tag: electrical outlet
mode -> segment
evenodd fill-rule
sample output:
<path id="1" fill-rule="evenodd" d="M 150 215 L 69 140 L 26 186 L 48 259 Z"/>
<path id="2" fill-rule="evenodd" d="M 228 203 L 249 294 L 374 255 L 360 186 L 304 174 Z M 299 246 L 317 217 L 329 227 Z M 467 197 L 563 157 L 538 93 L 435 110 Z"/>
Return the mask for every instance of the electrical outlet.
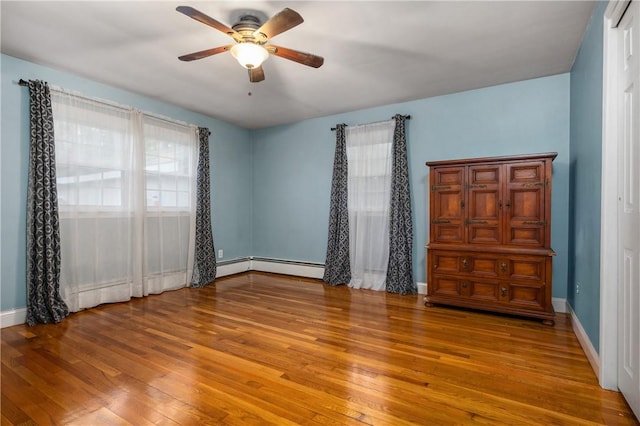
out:
<path id="1" fill-rule="evenodd" d="M 576 282 L 576 290 L 575 288 L 576 294 L 578 294 L 580 293 L 580 283 L 578 282 Z"/>
<path id="2" fill-rule="evenodd" d="M 218 258 L 222 259 L 223 257 L 223 249 L 219 249 L 218 252 Z"/>

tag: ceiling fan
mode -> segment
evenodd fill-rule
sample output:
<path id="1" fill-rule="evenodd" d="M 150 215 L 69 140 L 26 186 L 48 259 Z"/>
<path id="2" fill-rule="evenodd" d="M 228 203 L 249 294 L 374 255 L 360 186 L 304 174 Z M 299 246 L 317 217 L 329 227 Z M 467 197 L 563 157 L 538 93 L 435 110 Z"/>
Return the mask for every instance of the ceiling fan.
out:
<path id="1" fill-rule="evenodd" d="M 261 25 L 259 18 L 249 13 L 240 16 L 239 22 L 230 27 L 189 6 L 180 6 L 175 9 L 191 18 L 222 32 L 234 39 L 236 43 L 205 50 L 181 56 L 177 59 L 184 61 L 192 61 L 228 51 L 233 55 L 244 68 L 248 69 L 250 82 L 259 82 L 265 79 L 262 63 L 271 55 L 277 56 L 315 68 L 319 68 L 325 60 L 319 56 L 271 44 L 266 44 L 271 38 L 296 26 L 303 22 L 303 18 L 292 9 L 286 8 L 269 19 Z"/>

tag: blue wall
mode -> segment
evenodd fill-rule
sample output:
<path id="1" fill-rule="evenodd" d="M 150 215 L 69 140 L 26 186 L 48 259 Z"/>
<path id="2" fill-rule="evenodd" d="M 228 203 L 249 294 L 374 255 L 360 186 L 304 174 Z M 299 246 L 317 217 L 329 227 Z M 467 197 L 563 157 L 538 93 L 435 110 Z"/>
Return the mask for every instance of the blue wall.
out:
<path id="1" fill-rule="evenodd" d="M 1 205 L 2 255 L 2 311 L 25 307 L 25 217 L 28 145 L 28 98 L 26 89 L 15 84 L 20 79 L 40 79 L 88 95 L 107 99 L 210 128 L 213 132 L 211 143 L 214 233 L 217 247 L 225 250 L 225 259 L 252 255 L 256 256 L 323 263 L 325 259 L 329 199 L 335 135 L 330 129 L 338 123 L 357 124 L 389 119 L 396 113 L 412 115 L 407 127 L 411 186 L 413 194 L 414 238 L 414 273 L 417 281 L 425 282 L 424 247 L 428 240 L 428 172 L 425 161 L 456 158 L 558 151 L 554 165 L 552 219 L 552 246 L 557 253 L 554 263 L 554 297 L 567 297 L 569 190 L 569 120 L 570 74 L 564 74 L 309 120 L 266 129 L 250 131 L 138 95 L 3 55 L 1 59 L 2 80 L 2 201 Z"/>
<path id="2" fill-rule="evenodd" d="M 309 120 L 287 125 L 254 131 L 254 183 L 253 255 L 258 256 L 319 262 L 325 262 L 329 201 L 335 134 L 329 129 L 338 123 L 357 124 L 389 119 L 396 113 L 412 115 L 412 119 L 407 122 L 408 146 L 414 222 L 414 272 L 416 280 L 425 282 L 425 246 L 428 240 L 428 170 L 424 163 L 431 160 L 546 152 L 559 152 L 553 166 L 552 246 L 557 253 L 554 263 L 554 297 L 565 298 L 567 290 L 569 186 L 569 73 L 531 80 Z"/>
<path id="3" fill-rule="evenodd" d="M 606 2 L 600 2 L 592 15 L 590 23 L 571 71 L 570 161 L 571 167 L 570 189 L 571 197 L 570 221 L 571 225 L 569 242 L 571 255 L 569 259 L 568 301 L 586 332 L 594 348 L 599 349 L 600 284 L 601 200 L 602 136 L 603 41 L 603 19 Z M 580 293 L 576 294 L 576 283 L 580 283 Z"/>
<path id="4" fill-rule="evenodd" d="M 210 149 L 212 192 L 212 210 L 214 234 L 216 248 L 223 248 L 226 258 L 247 256 L 251 250 L 252 199 L 247 196 L 251 191 L 252 176 L 251 157 L 252 153 L 250 132 L 245 129 L 164 103 L 48 68 L 40 66 L 1 54 L 1 139 L 0 174 L 1 188 L 0 221 L 1 243 L 1 311 L 7 311 L 26 307 L 25 237 L 29 134 L 28 89 L 17 84 L 19 79 L 39 79 L 86 95 L 110 100 L 200 126 L 207 127 L 213 132 L 210 138 Z"/>

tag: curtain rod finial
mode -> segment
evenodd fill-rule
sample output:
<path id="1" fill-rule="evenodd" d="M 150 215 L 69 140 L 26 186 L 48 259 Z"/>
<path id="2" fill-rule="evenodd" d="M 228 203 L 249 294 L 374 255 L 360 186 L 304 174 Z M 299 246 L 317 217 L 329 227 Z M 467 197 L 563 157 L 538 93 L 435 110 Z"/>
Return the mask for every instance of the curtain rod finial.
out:
<path id="1" fill-rule="evenodd" d="M 411 115 L 405 115 L 397 114 L 400 115 L 403 117 L 408 120 L 411 119 Z M 394 118 L 393 116 L 392 118 Z"/>

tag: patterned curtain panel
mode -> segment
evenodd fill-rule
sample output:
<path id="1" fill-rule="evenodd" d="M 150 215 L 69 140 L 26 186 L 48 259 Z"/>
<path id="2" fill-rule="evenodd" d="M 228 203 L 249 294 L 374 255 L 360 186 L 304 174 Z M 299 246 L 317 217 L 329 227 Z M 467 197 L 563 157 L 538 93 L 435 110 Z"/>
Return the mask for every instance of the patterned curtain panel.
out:
<path id="1" fill-rule="evenodd" d="M 197 171 L 197 177 L 195 247 L 193 276 L 191 286 L 198 288 L 203 287 L 213 282 L 216 276 L 216 261 L 211 219 L 210 196 L 209 129 L 205 128 L 199 128 L 199 155 Z"/>
<path id="2" fill-rule="evenodd" d="M 58 209 L 55 160 L 54 127 L 50 91 L 46 82 L 36 81 L 28 81 L 30 101 L 30 149 L 27 202 L 27 250 L 26 271 L 28 291 L 27 298 L 27 324 L 32 325 L 39 323 L 58 323 L 68 315 L 68 309 L 60 294 L 61 247 L 60 242 L 60 227 Z"/>
<path id="3" fill-rule="evenodd" d="M 327 284 L 334 285 L 348 284 L 351 280 L 349 241 L 348 183 L 348 167 L 346 149 L 345 124 L 337 124 L 336 129 L 336 144 L 330 204 L 330 211 L 328 237 L 327 250 L 324 275 L 323 279 Z"/>
<path id="4" fill-rule="evenodd" d="M 389 260 L 386 282 L 386 290 L 391 293 L 408 294 L 417 294 L 417 286 L 413 279 L 412 266 L 412 254 L 413 234 L 411 201 L 409 180 L 405 124 L 406 118 L 402 115 L 393 116 L 396 122 L 393 146 L 393 154 L 390 220 L 390 237 Z"/>

